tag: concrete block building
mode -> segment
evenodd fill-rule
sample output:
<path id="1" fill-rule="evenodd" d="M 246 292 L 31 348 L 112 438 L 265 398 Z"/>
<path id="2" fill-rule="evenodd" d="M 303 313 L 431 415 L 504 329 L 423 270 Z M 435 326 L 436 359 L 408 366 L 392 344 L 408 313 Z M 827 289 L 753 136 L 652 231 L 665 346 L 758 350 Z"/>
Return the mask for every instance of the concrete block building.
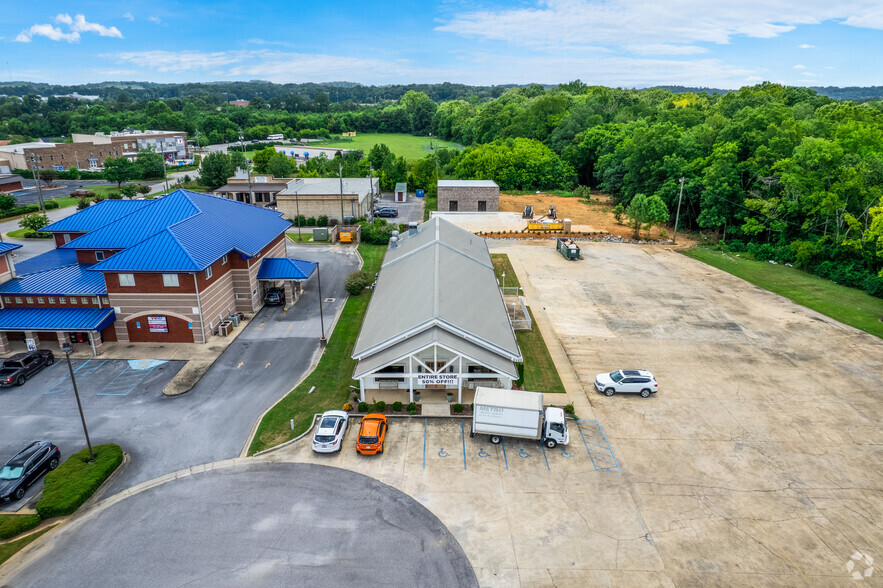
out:
<path id="1" fill-rule="evenodd" d="M 164 197 L 144 201 L 106 200 L 44 228 L 55 237 L 56 249 L 8 267 L 7 282 L 0 284 L 0 352 L 8 352 L 11 337 L 63 343 L 67 339 L 89 344 L 96 355 L 100 354 L 103 341 L 134 342 L 205 343 L 216 334 L 219 324 L 235 312 L 251 314 L 261 309 L 265 288 L 282 280 L 288 285 L 308 278 L 316 265 L 299 261 L 294 269 L 278 262 L 286 259 L 284 232 L 291 224 L 274 211 L 205 194 L 178 190 Z"/>
<path id="2" fill-rule="evenodd" d="M 379 178 L 343 178 L 343 187 L 339 178 L 298 178 L 290 181 L 287 187 L 276 195 L 276 209 L 289 219 L 293 219 L 299 214 L 308 218 L 316 218 L 322 216 L 341 221 L 341 211 L 344 217 L 367 217 L 373 209 L 373 197 L 380 194 Z"/>
<path id="3" fill-rule="evenodd" d="M 493 180 L 439 180 L 437 185 L 438 193 L 438 211 L 443 212 L 499 212 L 499 186 Z"/>

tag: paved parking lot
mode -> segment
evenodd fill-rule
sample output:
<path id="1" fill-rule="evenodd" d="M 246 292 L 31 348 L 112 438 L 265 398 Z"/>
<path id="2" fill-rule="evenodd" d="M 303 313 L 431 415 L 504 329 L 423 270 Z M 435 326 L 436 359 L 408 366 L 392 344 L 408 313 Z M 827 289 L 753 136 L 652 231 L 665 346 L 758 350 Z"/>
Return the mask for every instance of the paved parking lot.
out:
<path id="1" fill-rule="evenodd" d="M 424 202 L 422 198 L 418 198 L 412 194 L 409 195 L 406 203 L 400 203 L 394 202 L 394 194 L 389 193 L 381 195 L 381 202 L 375 204 L 375 208 L 386 207 L 396 208 L 399 212 L 399 216 L 395 218 L 390 218 L 384 219 L 392 223 L 401 223 L 406 225 L 410 222 L 423 222 L 423 216 Z"/>

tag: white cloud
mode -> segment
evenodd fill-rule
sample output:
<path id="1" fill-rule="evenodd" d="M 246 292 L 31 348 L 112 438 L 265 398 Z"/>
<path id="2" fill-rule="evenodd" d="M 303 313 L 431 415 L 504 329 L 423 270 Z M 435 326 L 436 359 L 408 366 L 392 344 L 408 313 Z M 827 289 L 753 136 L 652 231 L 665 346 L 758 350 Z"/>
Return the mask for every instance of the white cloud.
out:
<path id="1" fill-rule="evenodd" d="M 798 64 L 793 66 L 794 69 L 803 70 L 808 68 L 804 65 Z"/>
<path id="2" fill-rule="evenodd" d="M 114 26 L 109 27 L 96 23 L 89 23 L 81 13 L 72 18 L 69 14 L 61 13 L 55 17 L 55 23 L 69 26 L 70 32 L 64 32 L 60 27 L 56 27 L 50 24 L 36 24 L 18 34 L 15 40 L 17 42 L 30 42 L 34 36 L 43 36 L 54 41 L 79 42 L 81 32 L 93 32 L 105 37 L 123 38 L 122 33 Z"/>
<path id="3" fill-rule="evenodd" d="M 818 47 L 816 46 L 811 44 L 807 44 L 805 43 L 800 45 L 799 44 L 799 48 L 804 49 L 813 49 Z"/>
<path id="4" fill-rule="evenodd" d="M 172 72 L 176 73 L 201 70 L 240 62 L 248 58 L 250 52 L 240 51 L 228 51 L 210 52 L 149 50 L 151 51 L 123 52 L 113 55 L 103 55 L 103 57 L 115 58 L 119 62 L 128 63 L 160 72 Z"/>
<path id="5" fill-rule="evenodd" d="M 458 13 L 435 29 L 459 35 L 534 47 L 551 47 L 565 45 L 595 44 L 621 46 L 676 42 L 686 45 L 698 43 L 728 43 L 735 37 L 772 38 L 793 30 L 799 25 L 816 24 L 837 18 L 852 26 L 883 28 L 883 11 L 878 0 L 802 0 L 799 4 L 789 0 L 771 0 L 764 2 L 746 2 L 739 0 L 669 0 L 663 3 L 656 0 L 609 0 L 602 2 L 587 0 L 534 0 L 523 6 L 473 10 Z"/>
<path id="6" fill-rule="evenodd" d="M 687 55 L 705 53 L 709 50 L 695 45 L 652 44 L 645 45 L 630 45 L 626 46 L 627 50 L 633 53 L 641 55 Z"/>
<path id="7" fill-rule="evenodd" d="M 130 12 L 126 12 L 122 17 L 130 21 L 134 22 L 135 18 Z"/>
<path id="8" fill-rule="evenodd" d="M 149 21 L 154 23 L 157 24 L 161 24 L 161 20 L 159 17 L 155 16 L 152 16 L 148 17 L 148 19 Z"/>

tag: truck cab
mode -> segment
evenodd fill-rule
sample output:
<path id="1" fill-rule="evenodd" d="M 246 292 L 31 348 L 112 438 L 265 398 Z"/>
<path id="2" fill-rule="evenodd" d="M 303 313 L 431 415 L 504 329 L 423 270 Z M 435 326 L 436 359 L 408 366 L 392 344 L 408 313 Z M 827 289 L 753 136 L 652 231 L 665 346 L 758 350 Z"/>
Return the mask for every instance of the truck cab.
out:
<path id="1" fill-rule="evenodd" d="M 550 449 L 559 445 L 567 445 L 569 442 L 569 434 L 563 409 L 556 407 L 549 407 L 545 409 L 545 418 L 542 442 Z"/>

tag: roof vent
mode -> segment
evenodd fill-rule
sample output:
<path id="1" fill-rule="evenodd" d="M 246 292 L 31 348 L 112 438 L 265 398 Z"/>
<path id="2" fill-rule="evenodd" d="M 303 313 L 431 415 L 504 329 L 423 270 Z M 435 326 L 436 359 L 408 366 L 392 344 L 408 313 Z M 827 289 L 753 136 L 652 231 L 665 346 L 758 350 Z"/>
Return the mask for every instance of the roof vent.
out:
<path id="1" fill-rule="evenodd" d="M 394 230 L 391 237 L 389 242 L 390 244 L 390 249 L 394 249 L 398 247 L 398 243 L 400 239 L 399 236 L 399 232 L 395 230 Z"/>

